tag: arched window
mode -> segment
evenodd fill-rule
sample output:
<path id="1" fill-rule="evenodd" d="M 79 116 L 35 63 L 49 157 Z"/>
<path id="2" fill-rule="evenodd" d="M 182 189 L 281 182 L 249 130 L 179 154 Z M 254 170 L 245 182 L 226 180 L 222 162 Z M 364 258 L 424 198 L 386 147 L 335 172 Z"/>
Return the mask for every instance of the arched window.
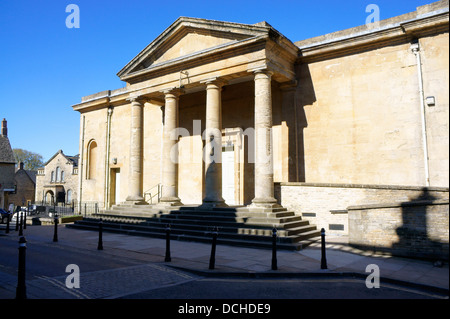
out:
<path id="1" fill-rule="evenodd" d="M 56 182 L 59 182 L 61 178 L 61 174 L 60 176 L 61 172 L 60 167 L 57 167 L 56 170 Z"/>
<path id="2" fill-rule="evenodd" d="M 51 182 L 54 182 L 55 181 L 54 177 L 55 179 L 54 173 L 56 172 L 52 171 L 51 174 Z"/>
<path id="3" fill-rule="evenodd" d="M 95 179 L 96 175 L 97 165 L 97 155 L 98 151 L 97 148 L 97 144 L 95 140 L 91 140 L 88 145 L 87 150 L 87 157 L 86 174 L 86 178 L 89 179 Z"/>
<path id="4" fill-rule="evenodd" d="M 65 176 L 65 175 L 64 171 L 61 171 L 61 182 L 64 182 Z"/>
<path id="5" fill-rule="evenodd" d="M 65 202 L 70 203 L 71 203 L 72 199 L 72 190 L 68 189 L 70 190 L 67 190 L 67 201 Z"/>

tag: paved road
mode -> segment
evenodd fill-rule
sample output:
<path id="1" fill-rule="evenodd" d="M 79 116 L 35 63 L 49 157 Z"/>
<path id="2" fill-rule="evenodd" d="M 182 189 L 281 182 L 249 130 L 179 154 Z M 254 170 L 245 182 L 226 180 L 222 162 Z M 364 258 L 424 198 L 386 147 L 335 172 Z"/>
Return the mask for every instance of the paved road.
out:
<path id="1" fill-rule="evenodd" d="M 182 299 L 251 299 L 255 300 L 280 299 L 441 299 L 442 295 L 395 285 L 382 285 L 377 289 L 367 289 L 364 280 L 351 278 L 341 278 L 312 279 L 297 279 L 279 278 L 275 279 L 235 278 L 199 278 L 176 286 L 154 289 L 122 297 L 134 299 L 155 299 L 159 298 Z"/>
<path id="2" fill-rule="evenodd" d="M 115 298 L 140 291 L 182 283 L 192 280 L 197 276 L 184 273 L 156 263 L 149 263 L 144 260 L 129 258 L 122 258 L 98 251 L 83 251 L 72 247 L 60 246 L 56 243 L 35 243 L 27 242 L 26 261 L 27 297 L 31 299 L 94 299 Z M 18 247 L 16 241 L 3 239 L 0 248 L 0 299 L 11 299 L 15 297 L 15 288 L 17 284 Z M 66 271 L 66 267 L 72 264 L 78 265 L 80 273 L 80 288 L 66 288 L 66 279 L 73 274 L 73 270 Z"/>
<path id="3" fill-rule="evenodd" d="M 34 240 L 33 236 L 29 236 L 27 244 L 27 296 L 31 299 L 107 299 L 111 298 L 134 299 L 300 299 L 356 299 L 391 299 L 395 298 L 414 299 L 441 298 L 439 295 L 423 291 L 408 289 L 404 287 L 383 285 L 377 289 L 367 289 L 364 280 L 348 278 L 275 278 L 259 279 L 255 278 L 229 277 L 216 278 L 185 272 L 153 259 L 151 255 L 141 254 L 130 256 L 115 255 L 96 250 L 81 250 L 73 246 L 61 245 L 50 241 L 46 242 Z M 16 237 L 1 237 L 0 256 L 0 298 L 11 299 L 15 297 L 15 289 L 17 283 L 18 246 Z M 66 285 L 67 278 L 72 275 L 71 271 L 66 272 L 66 267 L 71 264 L 78 265 L 80 272 L 80 287 L 69 289 Z"/>

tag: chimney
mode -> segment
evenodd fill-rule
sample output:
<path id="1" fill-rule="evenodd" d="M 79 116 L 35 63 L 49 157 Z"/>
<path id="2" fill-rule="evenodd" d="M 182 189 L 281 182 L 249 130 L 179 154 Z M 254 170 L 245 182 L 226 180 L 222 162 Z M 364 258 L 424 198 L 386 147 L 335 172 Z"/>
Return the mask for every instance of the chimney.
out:
<path id="1" fill-rule="evenodd" d="M 7 137 L 7 122 L 5 118 L 2 120 L 1 131 L 1 135 L 5 137 Z"/>

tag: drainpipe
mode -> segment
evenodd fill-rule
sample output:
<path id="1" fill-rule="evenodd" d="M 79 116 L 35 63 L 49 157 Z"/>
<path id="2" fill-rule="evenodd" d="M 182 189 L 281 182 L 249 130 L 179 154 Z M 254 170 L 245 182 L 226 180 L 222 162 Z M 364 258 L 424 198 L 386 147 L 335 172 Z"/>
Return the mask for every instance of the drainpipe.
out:
<path id="1" fill-rule="evenodd" d="M 84 153 L 84 146 L 85 126 L 85 116 L 81 114 L 81 126 L 80 130 L 81 136 L 80 147 L 80 151 L 79 164 L 80 166 L 78 170 L 79 180 L 78 201 L 78 210 L 81 215 L 82 203 L 82 189 L 83 173 Z"/>
<path id="2" fill-rule="evenodd" d="M 109 183 L 110 177 L 109 170 L 110 148 L 110 137 L 111 121 L 111 117 L 113 112 L 113 108 L 109 107 L 107 111 L 107 125 L 106 140 L 106 144 L 105 165 L 105 183 L 104 206 L 105 210 L 108 206 L 110 192 L 109 194 Z"/>
<path id="3" fill-rule="evenodd" d="M 419 41 L 415 40 L 411 45 L 411 50 L 416 57 L 416 61 L 418 73 L 419 93 L 420 105 L 420 109 L 422 129 L 422 137 L 424 158 L 425 180 L 426 186 L 430 186 L 429 171 L 429 167 L 427 134 L 425 112 L 424 94 L 423 87 L 423 80 L 421 64 L 420 48 Z"/>

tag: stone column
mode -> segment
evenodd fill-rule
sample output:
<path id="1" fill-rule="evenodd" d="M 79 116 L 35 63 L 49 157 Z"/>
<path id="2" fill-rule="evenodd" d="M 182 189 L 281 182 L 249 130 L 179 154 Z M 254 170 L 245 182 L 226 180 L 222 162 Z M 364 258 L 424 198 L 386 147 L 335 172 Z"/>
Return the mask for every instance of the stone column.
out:
<path id="1" fill-rule="evenodd" d="M 142 195 L 142 184 L 143 156 L 142 152 L 143 148 L 143 102 L 137 97 L 132 97 L 127 100 L 131 101 L 131 116 L 130 161 L 129 186 L 129 194 L 126 199 L 127 202 L 134 204 L 146 204 Z"/>
<path id="2" fill-rule="evenodd" d="M 165 97 L 164 117 L 163 138 L 162 165 L 162 195 L 160 202 L 162 206 L 173 206 L 182 205 L 182 204 L 178 196 L 178 146 L 176 133 L 176 129 L 178 126 L 178 108 L 179 96 L 182 92 L 178 89 L 172 89 L 170 90 L 164 91 Z"/>
<path id="3" fill-rule="evenodd" d="M 272 132 L 272 105 L 271 82 L 271 73 L 266 70 L 257 70 L 254 77 L 255 85 L 255 162 L 255 174 L 254 178 L 255 186 L 255 197 L 252 201 L 252 207 L 271 208 L 277 206 L 274 196 L 273 165 Z"/>
<path id="4" fill-rule="evenodd" d="M 205 142 L 204 152 L 205 172 L 205 196 L 203 200 L 203 205 L 214 207 L 226 206 L 222 194 L 222 120 L 221 93 L 222 87 L 225 83 L 217 78 L 203 82 L 206 84 L 206 119 L 204 136 Z"/>

